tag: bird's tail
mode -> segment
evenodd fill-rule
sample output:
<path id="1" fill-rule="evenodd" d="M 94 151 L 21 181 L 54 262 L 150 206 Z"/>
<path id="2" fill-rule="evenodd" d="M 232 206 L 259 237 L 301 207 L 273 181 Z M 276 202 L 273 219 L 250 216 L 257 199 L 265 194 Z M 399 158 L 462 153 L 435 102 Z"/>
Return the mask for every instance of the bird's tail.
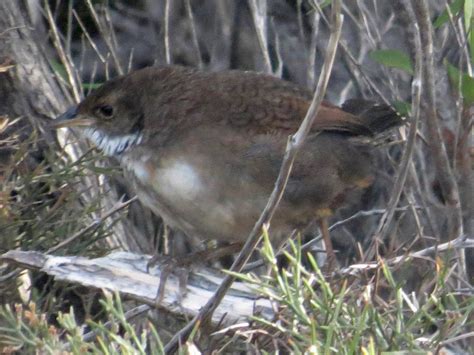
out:
<path id="1" fill-rule="evenodd" d="M 392 128 L 403 125 L 405 120 L 391 107 L 389 105 L 381 104 L 372 101 L 361 99 L 348 99 L 342 106 L 343 110 L 356 116 L 360 119 L 360 123 L 367 128 L 367 133 L 372 136 L 375 136 L 383 133 Z"/>

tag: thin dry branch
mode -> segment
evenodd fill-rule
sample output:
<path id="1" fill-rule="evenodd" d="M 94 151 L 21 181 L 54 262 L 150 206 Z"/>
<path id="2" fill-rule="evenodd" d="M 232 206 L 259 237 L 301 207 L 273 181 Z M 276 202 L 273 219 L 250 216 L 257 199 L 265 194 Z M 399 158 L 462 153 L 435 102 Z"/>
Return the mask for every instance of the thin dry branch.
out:
<path id="1" fill-rule="evenodd" d="M 249 0 L 249 4 L 256 32 L 259 45 L 263 55 L 265 71 L 266 73 L 271 74 L 273 73 L 269 51 L 268 45 L 267 26 L 267 0 Z"/>
<path id="2" fill-rule="evenodd" d="M 234 262 L 230 270 L 232 273 L 240 272 L 248 260 L 251 254 L 255 249 L 260 240 L 262 228 L 268 226 L 282 196 L 289 176 L 291 172 L 293 162 L 298 152 L 311 128 L 324 96 L 331 72 L 342 28 L 343 18 L 341 14 L 341 5 L 339 0 L 335 0 L 332 6 L 332 20 L 331 35 L 328 44 L 327 51 L 324 63 L 315 93 L 311 104 L 305 117 L 297 132 L 289 138 L 285 154 L 275 186 L 265 208 L 259 218 L 252 230 L 242 250 Z M 234 274 L 229 274 L 222 282 L 218 289 L 213 296 L 202 308 L 198 315 L 173 337 L 165 347 L 165 353 L 173 353 L 177 351 L 178 345 L 186 340 L 197 324 L 208 321 L 211 317 L 235 279 Z"/>
<path id="3" fill-rule="evenodd" d="M 346 61 L 348 65 L 348 69 L 352 72 L 354 76 L 358 78 L 357 82 L 361 81 L 363 80 L 374 93 L 387 105 L 391 105 L 389 100 L 382 91 L 377 85 L 363 69 L 362 66 L 357 58 L 355 58 L 345 40 L 341 39 L 339 46 L 341 53 Z M 320 5 L 317 1 L 312 1 L 312 4 L 319 14 L 325 25 L 329 25 L 329 21 L 325 15 Z"/>
<path id="4" fill-rule="evenodd" d="M 399 0 L 405 8 L 408 14 L 412 19 L 414 37 L 415 49 L 415 64 L 414 77 L 412 81 L 412 114 L 409 132 L 406 145 L 402 157 L 394 184 L 387 207 L 386 213 L 381 218 L 375 235 L 374 240 L 381 239 L 386 235 L 393 219 L 396 207 L 400 199 L 405 183 L 414 151 L 420 114 L 420 105 L 422 89 L 423 75 L 421 40 L 419 29 L 415 21 L 413 12 L 409 7 L 405 0 Z M 368 252 L 365 257 L 372 258 L 372 253 Z"/>
<path id="5" fill-rule="evenodd" d="M 116 213 L 129 206 L 133 202 L 137 200 L 137 197 L 134 197 L 124 202 L 118 201 L 114 207 L 103 215 L 97 219 L 96 219 L 90 224 L 76 233 L 70 237 L 64 240 L 48 250 L 47 253 L 51 254 L 71 243 L 83 235 L 98 228 L 103 224 L 104 220 Z"/>
<path id="6" fill-rule="evenodd" d="M 448 251 L 457 250 L 470 249 L 474 248 L 474 239 L 466 239 L 464 235 L 445 243 L 433 246 L 414 252 L 388 259 L 383 261 L 384 264 L 390 266 L 394 266 L 415 258 L 431 256 L 437 253 Z M 374 262 L 372 263 L 353 264 L 339 271 L 338 274 L 345 275 L 350 275 L 354 276 L 366 271 L 376 269 L 381 266 L 381 262 Z"/>
<path id="7" fill-rule="evenodd" d="M 72 61 L 68 56 L 61 42 L 57 27 L 54 21 L 48 1 L 44 1 L 44 8 L 46 12 L 46 16 L 51 30 L 54 45 L 56 49 L 60 59 L 66 71 L 68 78 L 69 83 L 70 83 L 75 102 L 80 102 L 81 98 L 81 92 L 80 81 L 73 68 Z"/>
<path id="8" fill-rule="evenodd" d="M 317 43 L 319 32 L 320 19 L 320 15 L 316 10 L 312 16 L 312 25 L 311 38 L 308 59 L 308 77 L 307 86 L 312 90 L 314 90 L 316 83 L 316 77 L 315 79 L 316 69 Z"/>
<path id="9" fill-rule="evenodd" d="M 124 74 L 122 66 L 118 57 L 114 43 L 112 32 L 105 29 L 103 24 L 100 19 L 91 1 L 92 0 L 86 0 L 85 2 L 92 17 L 98 29 L 100 34 L 104 41 L 109 51 L 113 61 L 116 69 L 120 76 Z"/>
<path id="10" fill-rule="evenodd" d="M 204 68 L 204 64 L 202 60 L 202 56 L 200 48 L 196 29 L 194 17 L 190 0 L 185 0 L 185 6 L 191 29 L 192 38 L 192 42 L 196 53 L 196 60 L 198 67 L 198 68 L 202 69 Z"/>
<path id="11" fill-rule="evenodd" d="M 412 1 L 413 8 L 420 31 L 421 41 L 421 47 L 423 63 L 423 102 L 424 114 L 430 143 L 429 145 L 434 161 L 437 174 L 437 178 L 447 204 L 452 208 L 454 216 L 450 224 L 450 239 L 456 238 L 463 233 L 463 228 L 461 207 L 458 187 L 450 165 L 448 156 L 443 141 L 439 124 L 436 102 L 434 66 L 433 49 L 432 26 L 427 4 L 425 0 Z"/>
<path id="12" fill-rule="evenodd" d="M 164 38 L 165 54 L 165 58 L 167 65 L 171 64 L 171 60 L 170 39 L 169 33 L 170 11 L 170 0 L 166 0 L 165 2 L 164 21 Z"/>
<path id="13" fill-rule="evenodd" d="M 88 41 L 91 47 L 97 55 L 100 61 L 104 64 L 106 63 L 106 59 L 101 53 L 86 27 L 79 16 L 75 10 L 72 10 L 73 15 L 75 19 L 80 27 L 82 32 Z"/>

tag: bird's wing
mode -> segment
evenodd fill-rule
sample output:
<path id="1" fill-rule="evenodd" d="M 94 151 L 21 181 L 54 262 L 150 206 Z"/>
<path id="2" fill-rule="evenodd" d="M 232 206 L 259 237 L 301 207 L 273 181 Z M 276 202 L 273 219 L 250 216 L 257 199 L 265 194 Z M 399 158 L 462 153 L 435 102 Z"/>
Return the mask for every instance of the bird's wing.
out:
<path id="1" fill-rule="evenodd" d="M 310 105 L 312 96 L 310 92 L 291 83 L 269 76 L 260 74 L 236 72 L 232 71 L 215 78 L 216 83 L 212 87 L 211 95 L 217 95 L 220 102 L 220 108 L 228 121 L 236 127 L 251 128 L 261 133 L 280 134 L 289 134 L 295 132 L 305 116 Z M 370 135 L 371 131 L 364 119 L 327 102 L 323 100 L 313 125 L 313 131 L 330 131 L 343 132 L 355 135 Z"/>

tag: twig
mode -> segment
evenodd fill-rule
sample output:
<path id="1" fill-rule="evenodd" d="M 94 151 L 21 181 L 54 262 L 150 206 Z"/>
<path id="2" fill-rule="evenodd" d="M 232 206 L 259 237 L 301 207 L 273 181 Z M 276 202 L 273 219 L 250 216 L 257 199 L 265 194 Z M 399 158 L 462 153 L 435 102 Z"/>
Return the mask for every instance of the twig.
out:
<path id="1" fill-rule="evenodd" d="M 354 76 L 357 71 L 358 76 L 366 82 L 370 89 L 374 91 L 385 104 L 390 105 L 390 102 L 380 89 L 377 86 L 373 80 L 362 70 L 361 65 L 357 59 L 353 55 L 346 44 L 344 40 L 341 40 L 339 44 L 340 49 L 342 54 Z M 322 21 L 328 26 L 329 22 L 323 11 L 317 1 L 312 0 L 311 4 L 317 9 L 320 14 Z M 359 80 L 356 81 L 359 82 Z"/>
<path id="2" fill-rule="evenodd" d="M 461 48 L 464 56 L 460 58 L 460 60 L 464 59 L 467 67 L 467 73 L 472 77 L 472 68 L 469 50 L 467 43 L 468 38 L 465 34 L 464 27 L 461 21 L 455 22 L 454 16 L 449 5 L 446 0 L 445 9 L 448 15 L 450 24 L 458 45 L 458 48 Z"/>
<path id="3" fill-rule="evenodd" d="M 442 341 L 441 341 L 439 345 L 442 346 L 456 342 L 460 341 L 461 340 L 474 337 L 474 331 L 466 333 L 465 333 L 455 337 Z"/>
<path id="4" fill-rule="evenodd" d="M 297 132 L 289 138 L 285 154 L 275 186 L 265 208 L 259 218 L 252 230 L 243 248 L 230 269 L 231 274 L 227 275 L 215 293 L 202 308 L 198 315 L 174 336 L 165 347 L 165 353 L 173 353 L 177 351 L 178 345 L 187 339 L 192 331 L 198 324 L 205 323 L 210 318 L 229 288 L 235 280 L 235 273 L 240 272 L 254 250 L 260 240 L 262 228 L 268 226 L 282 196 L 296 155 L 303 143 L 311 128 L 319 108 L 324 96 L 331 72 L 342 28 L 343 17 L 340 12 L 341 5 L 339 0 L 335 0 L 332 5 L 332 15 L 333 25 L 331 28 L 331 35 L 328 44 L 326 56 L 319 81 L 310 107 L 304 119 Z"/>
<path id="5" fill-rule="evenodd" d="M 426 0 L 418 0 L 412 2 L 420 32 L 422 57 L 423 61 L 423 88 L 424 110 L 430 143 L 430 148 L 434 161 L 438 180 L 444 197 L 447 204 L 453 209 L 454 215 L 454 220 L 450 219 L 450 238 L 454 238 L 464 233 L 463 232 L 462 216 L 459 193 L 455 178 L 449 163 L 449 159 L 444 145 L 439 126 L 436 102 L 434 70 L 432 27 L 427 5 Z"/>
<path id="6" fill-rule="evenodd" d="M 75 10 L 73 10 L 73 14 L 80 27 L 82 32 L 85 36 L 89 43 L 101 62 L 104 63 L 106 62 L 106 58 L 101 54 L 97 46 L 89 33 L 86 28 L 81 19 Z"/>
<path id="7" fill-rule="evenodd" d="M 360 217 L 368 217 L 381 214 L 385 214 L 387 210 L 385 209 L 373 209 L 371 210 L 365 210 L 359 211 L 347 218 L 339 221 L 329 226 L 328 230 L 331 231 L 351 221 Z M 307 242 L 301 245 L 301 250 L 303 254 L 309 251 L 314 252 L 324 252 L 324 249 L 320 249 L 313 247 L 322 240 L 322 236 L 319 232 L 319 234 Z M 258 260 L 253 262 L 246 264 L 243 270 L 246 272 L 257 268 L 265 265 L 264 260 Z M 417 210 L 422 208 L 418 206 L 414 206 L 408 205 L 409 206 L 400 207 L 395 209 L 396 212 L 403 212 L 409 209 Z M 284 255 L 285 251 L 289 253 L 290 249 L 289 247 L 284 249 L 277 252 L 276 257 Z"/>
<path id="8" fill-rule="evenodd" d="M 194 17 L 191 4 L 190 5 L 190 0 L 185 0 L 185 6 L 191 29 L 192 37 L 192 41 L 195 48 L 197 60 L 198 68 L 202 69 L 204 66 L 201 53 L 197 35 Z"/>
<path id="9" fill-rule="evenodd" d="M 276 56 L 277 64 L 273 74 L 277 77 L 281 78 L 283 74 L 283 61 L 281 53 L 280 42 L 280 41 L 277 29 L 274 22 L 273 18 L 272 17 L 271 22 L 272 30 L 274 34 L 274 45 Z"/>
<path id="10" fill-rule="evenodd" d="M 53 42 L 62 63 L 67 73 L 69 82 L 72 88 L 72 92 L 74 97 L 75 102 L 80 102 L 81 98 L 81 92 L 78 81 L 73 69 L 72 62 L 68 57 L 61 42 L 59 35 L 58 30 L 53 18 L 49 4 L 47 1 L 44 1 L 44 8 L 46 12 L 47 18 L 53 37 Z"/>
<path id="11" fill-rule="evenodd" d="M 113 36 L 111 36 L 110 31 L 106 31 L 91 1 L 92 0 L 86 0 L 85 2 L 94 21 L 107 47 L 114 62 L 117 71 L 119 75 L 123 75 L 124 73 L 118 57 L 115 48 L 113 44 Z"/>
<path id="12" fill-rule="evenodd" d="M 390 197 L 386 213 L 381 218 L 373 240 L 381 240 L 386 234 L 391 224 L 395 211 L 397 205 L 404 187 L 410 164 L 413 155 L 417 133 L 417 129 L 420 113 L 420 104 L 422 87 L 423 75 L 421 43 L 421 39 L 418 26 L 414 20 L 414 14 L 405 2 L 407 0 L 399 0 L 406 8 L 408 14 L 412 19 L 414 35 L 415 49 L 415 68 L 414 77 L 412 81 L 412 117 L 407 141 L 399 167 L 394 185 Z M 372 258 L 373 254 L 373 249 L 371 247 L 365 258 Z M 372 243 L 374 246 L 376 243 Z"/>
<path id="13" fill-rule="evenodd" d="M 428 256 L 435 253 L 451 250 L 458 250 L 468 248 L 474 248 L 474 239 L 466 239 L 466 236 L 463 235 L 451 241 L 441 244 L 429 247 L 415 252 L 385 260 L 384 264 L 391 266 L 395 265 L 407 260 L 415 258 L 420 258 Z M 364 271 L 378 268 L 380 266 L 380 262 L 369 263 L 353 264 L 348 267 L 343 269 L 338 272 L 342 275 L 350 275 L 354 276 Z"/>
<path id="14" fill-rule="evenodd" d="M 315 73 L 316 75 L 316 70 L 315 65 L 316 67 L 317 46 L 317 42 L 319 33 L 320 15 L 316 10 L 312 16 L 312 23 L 311 38 L 308 59 L 308 78 L 307 85 L 310 90 L 314 90 L 316 82 Z"/>
<path id="15" fill-rule="evenodd" d="M 59 243 L 53 247 L 47 250 L 46 254 L 51 254 L 62 248 L 73 241 L 86 233 L 99 227 L 103 222 L 106 219 L 112 215 L 128 206 L 138 198 L 136 196 L 125 202 L 120 201 L 110 210 L 87 226 L 70 237 Z"/>
<path id="16" fill-rule="evenodd" d="M 152 308 L 148 305 L 140 305 L 127 311 L 124 315 L 125 320 L 130 321 L 134 318 L 143 314 L 147 312 Z M 93 340 L 99 335 L 100 331 L 101 330 L 95 330 L 87 333 L 83 335 L 82 340 L 84 342 L 89 342 Z M 106 329 L 111 329 L 115 322 L 109 321 L 105 323 L 104 322 L 103 327 Z"/>
<path id="17" fill-rule="evenodd" d="M 166 62 L 168 65 L 171 64 L 170 40 L 169 37 L 169 28 L 170 8 L 170 0 L 166 0 L 165 4 L 164 19 L 164 36 L 165 56 Z"/>
<path id="18" fill-rule="evenodd" d="M 257 36 L 258 42 L 260 46 L 264 60 L 265 72 L 269 74 L 273 73 L 269 51 L 268 45 L 267 28 L 267 0 L 249 0 L 249 4 Z"/>

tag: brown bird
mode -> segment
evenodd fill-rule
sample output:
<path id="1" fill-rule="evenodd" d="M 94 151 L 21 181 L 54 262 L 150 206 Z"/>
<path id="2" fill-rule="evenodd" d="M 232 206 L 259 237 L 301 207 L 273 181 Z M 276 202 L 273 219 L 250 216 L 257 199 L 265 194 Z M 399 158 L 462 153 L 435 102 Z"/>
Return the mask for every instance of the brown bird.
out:
<path id="1" fill-rule="evenodd" d="M 196 237 L 229 242 L 244 242 L 264 207 L 272 190 L 280 168 L 288 136 L 296 131 L 307 111 L 313 96 L 310 92 L 293 84 L 268 75 L 239 71 L 205 72 L 183 67 L 168 66 L 146 68 L 107 82 L 78 105 L 60 116 L 58 126 L 81 126 L 86 137 L 107 154 L 118 158 L 140 201 L 163 218 L 166 223 Z M 282 200 L 273 218 L 270 230 L 271 239 L 277 246 L 295 230 L 303 228 L 316 218 L 321 221 L 328 254 L 333 253 L 325 220 L 343 201 L 349 190 L 367 188 L 374 178 L 373 147 L 371 141 L 378 135 L 402 123 L 402 119 L 390 107 L 363 100 L 350 100 L 340 108 L 326 102 L 321 106 L 311 132 L 297 157 Z"/>

